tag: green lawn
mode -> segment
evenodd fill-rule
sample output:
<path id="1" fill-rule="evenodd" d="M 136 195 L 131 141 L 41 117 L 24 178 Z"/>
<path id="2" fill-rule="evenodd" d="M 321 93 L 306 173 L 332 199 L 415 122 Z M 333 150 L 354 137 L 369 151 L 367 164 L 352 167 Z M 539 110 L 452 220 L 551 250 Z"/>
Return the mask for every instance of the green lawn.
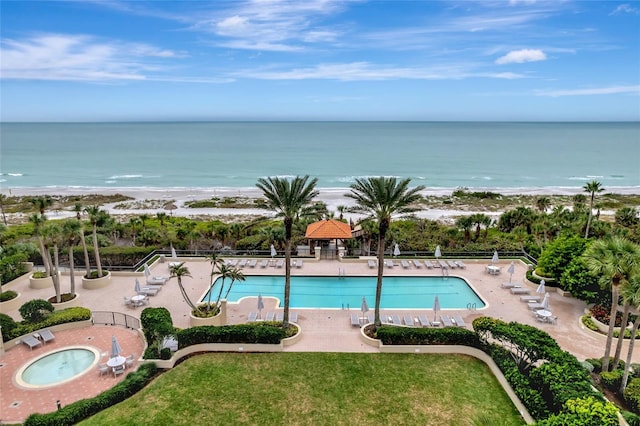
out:
<path id="1" fill-rule="evenodd" d="M 355 425 L 382 424 L 451 425 L 524 425 L 517 411 L 485 364 L 474 358 L 460 355 L 317 353 L 235 354 L 204 354 L 189 359 L 162 375 L 137 395 L 85 421 L 84 425 L 174 425 L 229 424 L 266 425 L 297 424 Z"/>

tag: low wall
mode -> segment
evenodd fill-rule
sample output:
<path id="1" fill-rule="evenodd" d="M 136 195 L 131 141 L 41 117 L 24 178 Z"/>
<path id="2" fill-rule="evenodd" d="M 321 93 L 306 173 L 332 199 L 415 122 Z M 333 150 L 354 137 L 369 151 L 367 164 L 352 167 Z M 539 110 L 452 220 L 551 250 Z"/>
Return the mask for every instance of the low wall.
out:
<path id="1" fill-rule="evenodd" d="M 21 293 L 17 293 L 16 297 L 10 300 L 4 302 L 0 302 L 0 313 L 6 313 L 11 311 L 18 310 L 19 308 L 22 304 Z"/>

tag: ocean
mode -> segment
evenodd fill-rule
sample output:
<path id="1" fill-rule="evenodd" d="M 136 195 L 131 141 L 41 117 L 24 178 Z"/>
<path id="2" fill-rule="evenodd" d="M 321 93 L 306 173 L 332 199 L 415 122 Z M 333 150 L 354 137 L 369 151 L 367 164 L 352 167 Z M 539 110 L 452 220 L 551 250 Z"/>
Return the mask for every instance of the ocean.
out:
<path id="1" fill-rule="evenodd" d="M 413 179 L 411 183 L 437 189 L 457 188 L 526 189 L 580 188 L 588 181 L 597 180 L 606 188 L 640 188 L 640 122 L 564 123 L 460 122 L 146 122 L 142 123 L 1 123 L 0 128 L 0 184 L 2 189 L 25 188 L 254 188 L 258 177 L 308 175 L 318 178 L 318 188 L 347 188 L 357 177 L 376 176 L 394 176 Z"/>

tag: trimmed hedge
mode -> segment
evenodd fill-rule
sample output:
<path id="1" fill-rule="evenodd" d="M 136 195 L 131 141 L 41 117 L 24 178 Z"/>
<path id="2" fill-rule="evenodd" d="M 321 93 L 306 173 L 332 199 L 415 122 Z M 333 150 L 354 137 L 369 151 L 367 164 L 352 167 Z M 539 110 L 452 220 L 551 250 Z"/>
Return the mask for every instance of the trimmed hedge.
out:
<path id="1" fill-rule="evenodd" d="M 31 414 L 26 420 L 24 426 L 60 426 L 73 425 L 103 410 L 123 401 L 138 392 L 156 375 L 157 369 L 154 363 L 148 363 L 140 366 L 137 371 L 128 374 L 126 378 L 112 388 L 104 392 L 93 398 L 80 400 L 68 405 L 57 411 L 46 414 Z"/>
<path id="2" fill-rule="evenodd" d="M 286 337 L 286 331 L 280 323 L 268 323 L 258 323 L 218 326 L 200 326 L 178 331 L 176 335 L 178 342 L 180 348 L 203 343 L 235 343 L 258 344 L 279 344 L 281 340 Z"/>
<path id="3" fill-rule="evenodd" d="M 35 331 L 56 325 L 74 322 L 90 320 L 91 318 L 91 312 L 89 309 L 81 307 L 73 307 L 58 311 L 54 311 L 46 318 L 43 321 L 35 323 L 29 323 L 25 322 L 17 323 L 17 326 L 6 335 L 3 329 L 3 337 L 4 341 L 10 340 L 26 334 L 29 334 Z"/>
<path id="4" fill-rule="evenodd" d="M 382 326 L 377 329 L 376 336 L 384 345 L 463 345 L 478 348 L 482 347 L 480 340 L 476 332 L 459 327 L 429 328 L 395 327 L 393 326 Z"/>

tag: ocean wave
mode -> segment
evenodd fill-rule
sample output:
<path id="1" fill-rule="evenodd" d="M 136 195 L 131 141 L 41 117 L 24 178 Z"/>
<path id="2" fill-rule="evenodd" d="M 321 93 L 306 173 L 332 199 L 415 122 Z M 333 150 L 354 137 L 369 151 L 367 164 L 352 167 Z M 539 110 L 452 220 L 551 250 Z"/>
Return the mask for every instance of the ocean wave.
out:
<path id="1" fill-rule="evenodd" d="M 140 174 L 127 174 L 123 175 L 113 175 L 107 178 L 108 179 L 112 180 L 125 179 L 136 179 L 143 178 L 144 176 Z"/>
<path id="2" fill-rule="evenodd" d="M 376 177 L 380 177 L 379 175 L 361 175 L 359 176 L 340 176 L 333 179 L 329 179 L 329 182 L 354 183 L 357 179 L 367 179 Z M 381 177 L 391 178 L 402 179 L 403 177 L 402 176 L 394 175 L 386 175 Z"/>
<path id="3" fill-rule="evenodd" d="M 22 173 L 0 173 L 0 176 L 6 176 L 17 177 L 21 177 L 25 175 Z"/>

